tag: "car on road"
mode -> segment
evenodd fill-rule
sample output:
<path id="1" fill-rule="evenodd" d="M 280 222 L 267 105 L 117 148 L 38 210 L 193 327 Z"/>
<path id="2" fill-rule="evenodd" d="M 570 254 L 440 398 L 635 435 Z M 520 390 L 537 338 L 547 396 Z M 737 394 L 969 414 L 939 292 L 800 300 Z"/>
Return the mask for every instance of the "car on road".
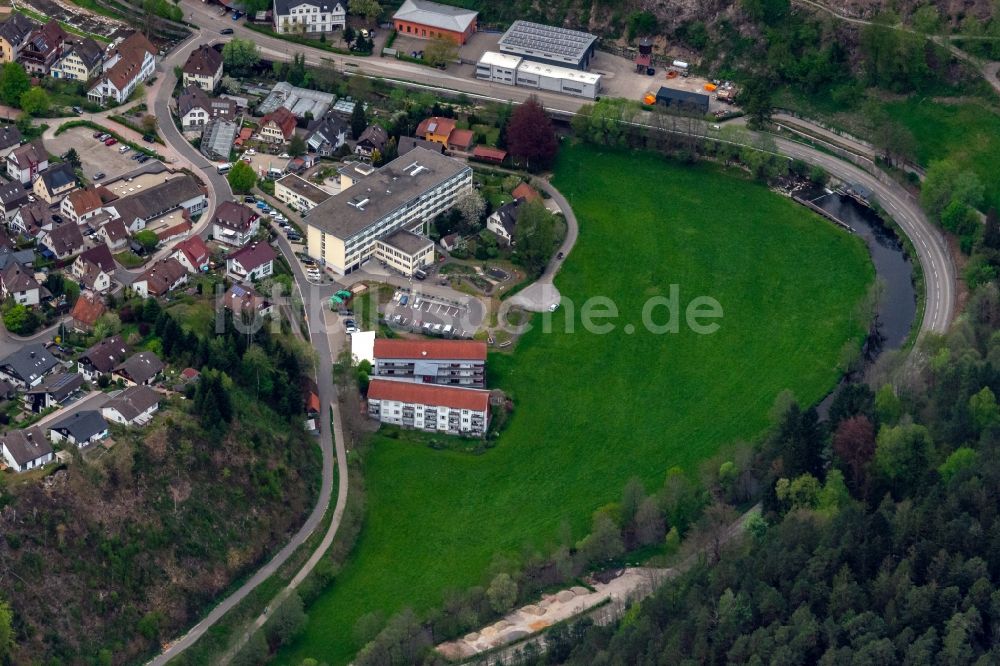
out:
<path id="1" fill-rule="evenodd" d="M 105 146 L 112 146 L 118 143 L 117 141 L 118 140 L 113 137 L 110 138 L 104 141 Z"/>
<path id="2" fill-rule="evenodd" d="M 560 260 L 564 258 L 564 253 L 560 251 L 559 253 L 558 251 L 556 258 Z"/>
<path id="3" fill-rule="evenodd" d="M 104 178 L 106 174 L 103 172 L 98 172 L 93 176 L 93 180 L 96 181 L 100 180 Z"/>
<path id="4" fill-rule="evenodd" d="M 220 34 L 225 35 L 233 35 L 235 31 L 231 28 L 225 28 L 221 30 L 220 29 Z"/>

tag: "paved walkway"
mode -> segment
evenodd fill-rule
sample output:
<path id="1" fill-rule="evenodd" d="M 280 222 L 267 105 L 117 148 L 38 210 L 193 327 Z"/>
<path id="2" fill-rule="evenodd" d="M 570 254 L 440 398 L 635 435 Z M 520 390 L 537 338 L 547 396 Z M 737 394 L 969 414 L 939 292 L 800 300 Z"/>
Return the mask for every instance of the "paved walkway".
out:
<path id="1" fill-rule="evenodd" d="M 101 408 L 109 399 L 108 394 L 95 390 L 90 392 L 73 403 L 63 407 L 47 415 L 38 421 L 36 425 L 44 427 L 51 423 L 56 422 L 73 415 L 75 413 L 86 410 L 96 410 Z"/>

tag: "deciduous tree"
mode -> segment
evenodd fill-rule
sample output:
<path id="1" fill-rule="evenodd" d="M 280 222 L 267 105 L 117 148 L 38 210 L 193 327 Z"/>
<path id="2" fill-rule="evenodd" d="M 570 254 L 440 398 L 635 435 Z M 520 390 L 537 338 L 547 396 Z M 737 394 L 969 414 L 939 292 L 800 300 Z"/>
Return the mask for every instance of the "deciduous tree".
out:
<path id="1" fill-rule="evenodd" d="M 487 596 L 491 607 L 496 613 L 501 614 L 506 613 L 512 609 L 517 600 L 518 588 L 516 583 L 508 573 L 500 573 L 493 578 L 487 592 Z"/>
<path id="2" fill-rule="evenodd" d="M 260 53 L 258 47 L 253 41 L 238 38 L 234 38 L 227 42 L 223 48 L 222 54 L 225 69 L 232 75 L 241 76 L 251 73 L 260 61 Z"/>
<path id="3" fill-rule="evenodd" d="M 252 190 L 256 183 L 256 175 L 250 165 L 241 160 L 238 160 L 227 175 L 227 179 L 234 192 L 242 194 L 248 193 Z"/>
<path id="4" fill-rule="evenodd" d="M 515 160 L 534 170 L 548 168 L 554 160 L 558 149 L 558 142 L 553 125 L 537 98 L 533 96 L 514 110 L 507 125 L 506 138 L 509 151 Z"/>
<path id="5" fill-rule="evenodd" d="M 49 111 L 51 107 L 51 101 L 47 92 L 43 89 L 39 87 L 33 87 L 23 93 L 20 99 L 20 107 L 26 113 L 32 116 L 38 116 L 43 115 Z"/>
<path id="6" fill-rule="evenodd" d="M 453 40 L 444 36 L 439 36 L 430 40 L 424 49 L 424 61 L 431 66 L 441 66 L 457 60 L 458 56 L 458 44 Z"/>
<path id="7" fill-rule="evenodd" d="M 377 0 L 349 0 L 348 7 L 350 13 L 362 16 L 370 22 L 378 18 L 382 11 L 381 6 Z"/>
<path id="8" fill-rule="evenodd" d="M 9 62 L 0 67 L 0 101 L 9 106 L 17 106 L 20 104 L 21 96 L 30 89 L 30 81 L 23 67 L 19 63 L 13 62 Z"/>

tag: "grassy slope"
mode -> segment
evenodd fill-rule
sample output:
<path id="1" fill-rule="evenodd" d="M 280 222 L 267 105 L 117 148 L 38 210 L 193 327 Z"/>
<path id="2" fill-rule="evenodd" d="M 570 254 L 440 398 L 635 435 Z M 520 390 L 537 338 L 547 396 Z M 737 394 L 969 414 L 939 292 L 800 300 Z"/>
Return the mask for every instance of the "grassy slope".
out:
<path id="1" fill-rule="evenodd" d="M 975 170 L 985 187 L 987 204 L 1000 207 L 1000 116 L 984 104 L 971 102 L 956 105 L 935 103 L 928 99 L 912 98 L 906 101 L 888 104 L 887 109 L 891 116 L 910 130 L 916 139 L 917 161 L 926 166 L 930 161 L 950 157 L 963 167 Z"/>
<path id="2" fill-rule="evenodd" d="M 863 332 L 853 314 L 873 275 L 862 244 L 761 186 L 720 174 L 710 167 L 677 167 L 648 154 L 603 153 L 589 147 L 564 148 L 555 181 L 573 204 L 581 225 L 581 237 L 557 282 L 563 294 L 579 303 L 596 293 L 615 297 L 625 322 L 638 323 L 642 304 L 649 295 L 665 293 L 670 283 L 680 284 L 682 305 L 701 293 L 718 299 L 726 310 L 721 330 L 715 336 L 634 334 L 528 334 L 514 356 L 490 358 L 491 372 L 516 399 L 519 410 L 496 448 L 477 457 L 380 438 L 367 464 L 369 516 L 352 563 L 311 609 L 308 633 L 281 661 L 296 665 L 303 656 L 315 656 L 334 664 L 345 663 L 356 649 L 351 631 L 357 617 L 376 608 L 388 613 L 409 605 L 420 610 L 440 602 L 442 588 L 478 585 L 493 554 L 552 542 L 564 518 L 580 536 L 594 508 L 618 498 L 626 480 L 637 473 L 652 487 L 660 483 L 667 469 L 678 464 L 689 470 L 726 443 L 758 434 L 776 394 L 788 387 L 805 402 L 819 399 L 837 380 L 836 362 L 844 341 Z"/>

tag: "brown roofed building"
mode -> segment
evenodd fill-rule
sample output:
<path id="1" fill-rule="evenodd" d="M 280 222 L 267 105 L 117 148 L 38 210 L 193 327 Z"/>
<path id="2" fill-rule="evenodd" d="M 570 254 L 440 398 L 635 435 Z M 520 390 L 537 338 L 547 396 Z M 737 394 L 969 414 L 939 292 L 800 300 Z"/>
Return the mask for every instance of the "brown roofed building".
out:
<path id="1" fill-rule="evenodd" d="M 259 133 L 262 140 L 277 143 L 282 143 L 290 140 L 294 133 L 297 121 L 293 113 L 284 107 L 278 107 L 276 110 L 264 116 L 261 121 Z"/>
<path id="2" fill-rule="evenodd" d="M 78 225 L 72 222 L 64 222 L 63 224 L 54 226 L 50 231 L 42 231 L 38 237 L 38 242 L 48 248 L 56 258 L 63 259 L 71 256 L 81 251 L 85 246 L 82 234 Z"/>
<path id="3" fill-rule="evenodd" d="M 50 443 L 39 426 L 33 426 L 23 430 L 15 430 L 0 435 L 0 452 L 7 463 L 13 470 L 19 473 L 43 466 L 54 459 L 54 453 Z"/>
<path id="4" fill-rule="evenodd" d="M 208 92 L 214 91 L 221 80 L 223 72 L 223 58 L 221 52 L 207 44 L 202 44 L 190 54 L 182 69 L 182 78 L 184 87 L 193 84 Z"/>
<path id="5" fill-rule="evenodd" d="M 171 256 L 176 259 L 191 273 L 199 273 L 208 269 L 210 264 L 210 250 L 200 235 L 194 235 L 178 243 L 174 246 L 174 250 Z"/>
<path id="6" fill-rule="evenodd" d="M 134 32 L 126 38 L 110 51 L 103 75 L 97 84 L 88 93 L 88 99 L 96 103 L 103 104 L 108 101 L 123 103 L 127 100 L 138 84 L 153 75 L 157 50 L 141 32 Z"/>
<path id="7" fill-rule="evenodd" d="M 418 125 L 414 133 L 418 137 L 431 142 L 447 145 L 451 134 L 455 129 L 456 125 L 456 121 L 450 118 L 436 117 L 429 117 L 421 121 Z"/>
<path id="8" fill-rule="evenodd" d="M 22 14 L 18 13 L 11 13 L 6 20 L 0 23 L 0 62 L 7 63 L 16 61 L 28 37 L 38 25 Z"/>
<path id="9" fill-rule="evenodd" d="M 73 322 L 73 326 L 75 330 L 86 333 L 90 332 L 97 321 L 107 310 L 105 305 L 99 296 L 93 292 L 88 290 L 80 294 L 70 314 Z"/>
<path id="10" fill-rule="evenodd" d="M 223 201 L 217 208 L 213 217 L 212 236 L 215 240 L 237 247 L 241 247 L 247 244 L 257 233 L 260 225 L 258 212 L 254 209 L 231 201 Z"/>
<path id="11" fill-rule="evenodd" d="M 524 199 L 527 203 L 541 199 L 541 195 L 530 185 L 526 182 L 522 182 L 516 187 L 514 189 L 511 194 L 514 199 Z"/>
<path id="12" fill-rule="evenodd" d="M 80 224 L 85 222 L 99 213 L 105 205 L 117 199 L 116 195 L 104 186 L 94 186 L 72 191 L 61 201 L 60 211 L 65 216 Z"/>
<path id="13" fill-rule="evenodd" d="M 97 343 L 87 350 L 79 357 L 77 362 L 78 372 L 84 376 L 88 381 L 93 381 L 103 374 L 110 374 L 116 366 L 127 358 L 129 349 L 121 336 L 116 334 Z"/>
<path id="14" fill-rule="evenodd" d="M 126 386 L 147 385 L 152 384 L 165 367 L 163 363 L 155 353 L 148 351 L 143 351 L 135 354 L 114 368 L 112 375 L 113 379 L 122 381 Z"/>
<path id="15" fill-rule="evenodd" d="M 10 298 L 19 304 L 30 306 L 39 304 L 41 297 L 41 287 L 30 270 L 15 261 L 8 264 L 6 268 L 0 274 L 0 291 L 5 299 Z"/>
<path id="16" fill-rule="evenodd" d="M 9 177 L 24 184 L 34 183 L 40 172 L 48 168 L 48 154 L 39 138 L 20 146 L 9 153 L 6 159 L 7 172 Z"/>
<path id="17" fill-rule="evenodd" d="M 20 55 L 19 60 L 27 73 L 36 75 L 47 76 L 51 67 L 61 55 L 64 46 L 70 39 L 69 35 L 56 20 L 52 20 L 32 32 L 23 46 Z"/>
<path id="18" fill-rule="evenodd" d="M 188 282 L 188 273 L 182 264 L 174 258 L 170 257 L 155 263 L 134 281 L 131 286 L 134 291 L 144 298 L 151 296 L 162 296 Z"/>
<path id="19" fill-rule="evenodd" d="M 160 397 L 158 393 L 147 386 L 140 385 L 125 389 L 120 395 L 105 403 L 101 411 L 103 418 L 124 425 L 132 426 L 136 425 L 141 426 L 148 424 L 158 409 Z"/>
<path id="20" fill-rule="evenodd" d="M 122 219 L 113 219 L 98 228 L 97 236 L 103 240 L 113 252 L 118 252 L 123 250 L 127 247 L 130 235 L 128 229 Z"/>
<path id="21" fill-rule="evenodd" d="M 456 129 L 451 132 L 447 144 L 449 150 L 466 153 L 471 150 L 475 139 L 475 134 L 472 130 L 464 129 Z"/>

